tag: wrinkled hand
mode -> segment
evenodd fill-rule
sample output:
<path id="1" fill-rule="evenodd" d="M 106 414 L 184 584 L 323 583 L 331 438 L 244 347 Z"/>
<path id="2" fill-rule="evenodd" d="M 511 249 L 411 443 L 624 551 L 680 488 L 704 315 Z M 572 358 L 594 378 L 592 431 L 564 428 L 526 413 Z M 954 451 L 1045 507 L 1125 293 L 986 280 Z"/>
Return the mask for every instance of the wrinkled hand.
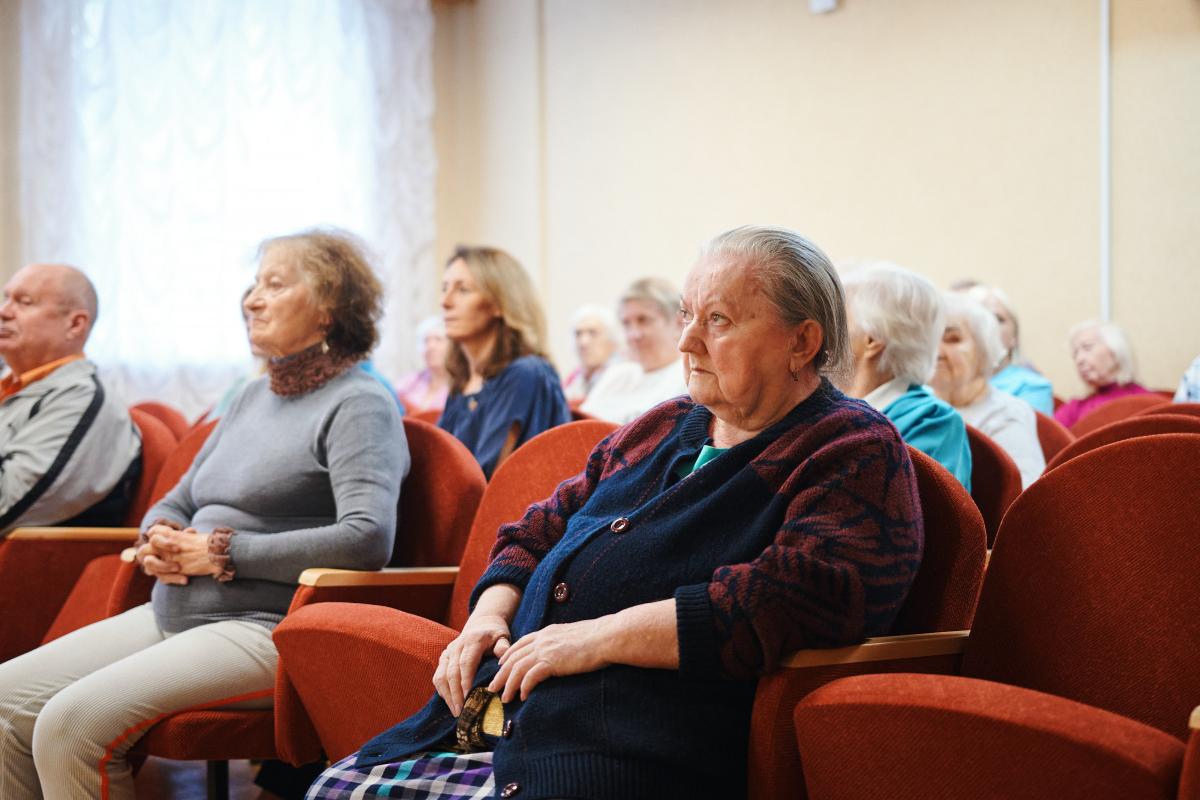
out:
<path id="1" fill-rule="evenodd" d="M 522 637 L 500 657 L 501 668 L 487 688 L 493 692 L 501 692 L 502 701 L 508 703 L 519 693 L 521 700 L 525 700 L 536 686 L 548 678 L 565 676 L 595 671 L 612 663 L 607 658 L 604 638 L 597 620 L 585 620 L 572 623 L 551 625 Z"/>
<path id="2" fill-rule="evenodd" d="M 178 531 L 162 525 L 152 527 L 149 532 L 149 544 L 154 550 L 156 559 L 172 562 L 176 565 L 175 573 L 185 576 L 215 575 L 219 570 L 209 557 L 208 546 L 209 534 L 201 534 L 191 527 Z"/>
<path id="3" fill-rule="evenodd" d="M 433 677 L 433 686 L 456 717 L 461 713 L 464 701 L 472 686 L 476 673 L 485 653 L 490 652 L 498 657 L 503 656 L 509 647 L 511 634 L 507 621 L 499 615 L 483 614 L 470 617 L 459 635 L 446 648 L 441 655 Z"/>
<path id="4" fill-rule="evenodd" d="M 135 555 L 135 559 L 141 566 L 144 573 L 164 583 L 174 585 L 187 585 L 188 577 L 182 573 L 180 564 L 173 558 L 173 554 L 156 546 L 154 539 L 156 535 L 160 536 L 165 533 L 176 533 L 173 529 L 165 525 L 157 524 L 147 530 L 148 540 L 137 548 Z"/>

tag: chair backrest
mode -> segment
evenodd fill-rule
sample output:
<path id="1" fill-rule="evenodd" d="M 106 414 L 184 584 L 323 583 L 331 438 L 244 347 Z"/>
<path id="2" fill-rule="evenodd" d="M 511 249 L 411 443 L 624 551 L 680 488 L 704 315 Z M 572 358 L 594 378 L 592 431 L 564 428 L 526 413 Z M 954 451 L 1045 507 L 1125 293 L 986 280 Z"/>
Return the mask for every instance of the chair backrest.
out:
<path id="1" fill-rule="evenodd" d="M 1141 416 L 1161 414 L 1187 415 L 1200 417 L 1200 403 L 1193 402 L 1185 403 L 1176 403 L 1168 401 L 1147 408 L 1137 413 L 1136 416 Z"/>
<path id="2" fill-rule="evenodd" d="M 1155 414 L 1134 416 L 1111 423 L 1077 439 L 1061 451 L 1047 464 L 1046 471 L 1050 471 L 1078 456 L 1108 444 L 1142 436 L 1171 433 L 1200 433 L 1200 417 L 1168 414 Z"/>
<path id="3" fill-rule="evenodd" d="M 401 491 L 396 538 L 389 566 L 452 566 L 459 563 L 486 481 L 477 461 L 468 449 L 452 435 L 428 423 L 406 417 L 404 427 L 412 464 Z"/>
<path id="4" fill-rule="evenodd" d="M 470 593 L 485 570 L 500 525 L 521 519 L 531 504 L 549 497 L 560 483 L 582 472 L 586 465 L 588 456 L 597 443 L 618 427 L 614 424 L 596 420 L 573 421 L 548 430 L 534 437 L 519 448 L 495 470 L 477 510 L 455 584 L 446 617 L 446 625 L 460 630 L 468 615 L 467 603 Z"/>
<path id="5" fill-rule="evenodd" d="M 141 471 L 132 500 L 125 516 L 124 525 L 137 527 L 148 508 L 156 501 L 155 490 L 158 478 L 165 463 L 177 444 L 176 436 L 161 420 L 133 406 L 130 410 L 130 416 L 141 437 Z"/>
<path id="6" fill-rule="evenodd" d="M 132 409 L 140 410 L 162 421 L 171 431 L 177 440 L 182 439 L 190 429 L 191 425 L 183 414 L 175 408 L 163 403 L 152 401 L 147 401 L 133 405 Z"/>
<path id="7" fill-rule="evenodd" d="M 982 517 L 974 502 L 960 482 L 939 463 L 910 445 L 909 452 L 916 474 L 923 518 L 925 541 L 921 565 L 903 606 L 893 626 L 892 633 L 901 634 L 965 629 L 970 627 L 983 578 L 986 554 L 986 531 Z"/>
<path id="8" fill-rule="evenodd" d="M 987 547 L 992 547 L 1005 512 L 1022 490 L 1021 476 L 1018 467 L 1008 453 L 991 439 L 973 426 L 967 425 L 966 429 L 972 458 L 971 495 L 982 515 L 987 533 Z"/>
<path id="9" fill-rule="evenodd" d="M 1075 435 L 1068 429 L 1052 417 L 1035 410 L 1038 437 L 1045 461 L 1049 463 L 1056 454 L 1076 439 Z"/>
<path id="10" fill-rule="evenodd" d="M 1116 398 L 1096 408 L 1076 421 L 1070 428 L 1071 432 L 1079 438 L 1099 428 L 1165 402 L 1162 396 L 1154 393 L 1147 393 Z"/>
<path id="11" fill-rule="evenodd" d="M 1195 522 L 1200 502 L 1200 434 L 1165 434 L 1119 441 L 1080 456 L 1049 473 L 1024 492 L 1007 514 L 989 564 L 963 664 L 962 674 L 1047 692 L 1102 708 L 1186 738 L 1188 712 L 1200 703 L 1200 672 L 1194 659 L 1200 636 L 1200 595 L 1195 586 L 1200 569 L 1200 549 Z"/>
<path id="12" fill-rule="evenodd" d="M 416 412 L 405 417 L 406 420 L 418 420 L 435 426 L 442 413 L 442 409 L 427 409 Z"/>

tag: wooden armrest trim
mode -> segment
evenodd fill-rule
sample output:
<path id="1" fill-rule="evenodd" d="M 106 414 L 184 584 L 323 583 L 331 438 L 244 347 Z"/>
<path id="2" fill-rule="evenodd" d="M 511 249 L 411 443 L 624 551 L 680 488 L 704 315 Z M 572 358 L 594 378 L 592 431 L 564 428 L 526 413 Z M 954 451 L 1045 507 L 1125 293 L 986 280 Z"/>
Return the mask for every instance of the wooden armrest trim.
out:
<path id="1" fill-rule="evenodd" d="M 1200 706 L 1197 706 L 1191 713 L 1189 721 L 1189 727 L 1192 731 L 1196 731 L 1200 732 Z"/>
<path id="2" fill-rule="evenodd" d="M 451 585 L 456 580 L 459 568 L 455 566 L 442 567 L 402 568 L 387 568 L 377 571 L 366 571 L 324 568 L 312 568 L 304 570 L 299 579 L 300 585 L 316 587 Z"/>
<path id="3" fill-rule="evenodd" d="M 804 668 L 855 663 L 864 663 L 959 654 L 963 653 L 970 630 L 955 631 L 869 638 L 859 645 L 837 648 L 800 650 L 786 658 L 782 664 L 781 668 Z"/>
<path id="4" fill-rule="evenodd" d="M 140 531 L 136 528 L 70 527 L 19 527 L 7 535 L 10 540 L 50 540 L 73 541 L 135 541 Z"/>

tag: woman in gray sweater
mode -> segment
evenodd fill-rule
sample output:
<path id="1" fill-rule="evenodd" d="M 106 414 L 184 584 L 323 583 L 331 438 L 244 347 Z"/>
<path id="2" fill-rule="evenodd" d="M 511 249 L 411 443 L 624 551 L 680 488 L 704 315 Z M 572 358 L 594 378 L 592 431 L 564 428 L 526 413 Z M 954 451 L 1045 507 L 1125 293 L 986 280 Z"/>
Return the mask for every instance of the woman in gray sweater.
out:
<path id="1" fill-rule="evenodd" d="M 269 240 L 262 245 L 256 284 L 244 301 L 252 344 L 269 356 L 268 373 L 242 390 L 178 485 L 146 514 L 137 548 L 138 563 L 156 579 L 151 603 L 70 634 L 0 666 L 0 796 L 7 798 L 72 797 L 133 798 L 133 782 L 125 753 L 156 720 L 179 709 L 217 706 L 269 707 L 277 659 L 270 633 L 286 612 L 300 572 L 311 565 L 374 570 L 387 563 L 394 539 L 398 493 L 410 461 L 396 402 L 375 379 L 354 367 L 375 345 L 382 290 L 355 241 L 340 233 L 315 231 Z"/>

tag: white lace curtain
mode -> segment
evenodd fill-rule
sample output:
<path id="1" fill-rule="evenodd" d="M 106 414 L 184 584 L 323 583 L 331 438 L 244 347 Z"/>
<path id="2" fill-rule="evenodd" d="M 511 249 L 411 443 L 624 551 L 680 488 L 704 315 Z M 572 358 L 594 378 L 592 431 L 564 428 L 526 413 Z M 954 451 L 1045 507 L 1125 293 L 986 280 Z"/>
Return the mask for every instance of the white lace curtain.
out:
<path id="1" fill-rule="evenodd" d="M 253 278 L 255 245 L 264 238 L 319 224 L 349 229 L 368 243 L 389 294 L 376 365 L 387 375 L 410 366 L 413 326 L 433 304 L 432 242 L 435 162 L 432 137 L 432 15 L 424 0 L 20 0 L 19 211 L 22 261 L 66 261 L 82 267 L 97 285 L 102 309 L 87 352 L 100 366 L 107 385 L 131 403 L 150 398 L 166 401 L 193 415 L 212 403 L 250 363 L 239 311 L 240 294 Z"/>

